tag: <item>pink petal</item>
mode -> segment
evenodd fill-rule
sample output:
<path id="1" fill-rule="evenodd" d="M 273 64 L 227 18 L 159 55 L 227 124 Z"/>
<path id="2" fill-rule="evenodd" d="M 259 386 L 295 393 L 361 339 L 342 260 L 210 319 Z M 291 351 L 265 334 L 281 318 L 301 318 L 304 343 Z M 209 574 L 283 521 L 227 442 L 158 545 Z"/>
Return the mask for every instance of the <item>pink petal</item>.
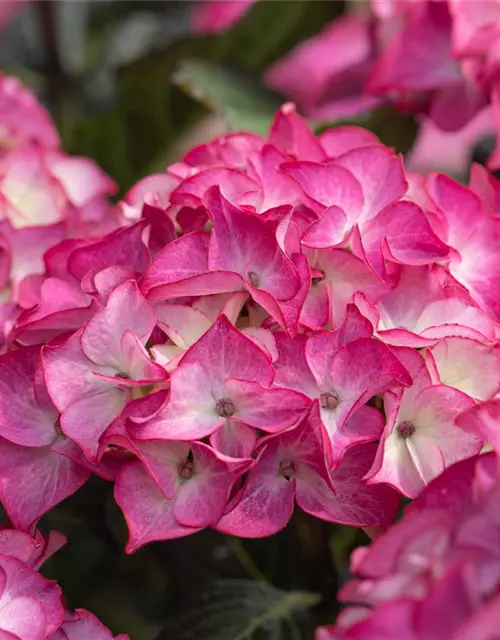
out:
<path id="1" fill-rule="evenodd" d="M 376 135 L 372 131 L 355 126 L 344 125 L 330 129 L 320 134 L 319 140 L 329 159 L 335 158 L 349 151 L 360 147 L 379 144 L 380 142 Z"/>
<path id="2" fill-rule="evenodd" d="M 311 198 L 315 210 L 319 213 L 326 207 L 338 207 L 344 212 L 349 222 L 351 222 L 353 214 L 362 210 L 364 202 L 362 184 L 348 169 L 334 164 L 322 164 L 311 162 L 300 161 L 292 163 L 286 163 L 282 165 L 281 169 L 296 180 L 303 189 L 305 194 Z"/>
<path id="3" fill-rule="evenodd" d="M 126 403 L 125 391 L 103 381 L 102 384 L 107 384 L 107 388 L 98 393 L 82 397 L 71 404 L 62 413 L 60 419 L 61 428 L 65 434 L 81 447 L 88 459 L 92 461 L 96 458 L 99 446 L 99 439 L 106 429 L 123 409 Z"/>
<path id="4" fill-rule="evenodd" d="M 394 90 L 411 91 L 409 90 L 423 91 L 427 89 L 439 89 L 454 83 L 461 78 L 458 65 L 451 57 L 451 41 L 450 18 L 446 6 L 430 6 L 418 3 L 416 10 L 410 13 L 410 18 L 378 60 L 369 83 L 369 90 L 378 93 Z"/>
<path id="5" fill-rule="evenodd" d="M 386 282 L 382 282 L 364 262 L 347 251 L 333 249 L 318 251 L 315 266 L 324 273 L 324 280 L 317 286 L 328 285 L 329 303 L 332 323 L 335 327 L 343 322 L 348 303 L 356 302 L 355 298 L 361 294 L 374 303 L 392 290 L 392 278 L 388 277 Z"/>
<path id="6" fill-rule="evenodd" d="M 328 207 L 317 221 L 313 222 L 304 235 L 302 241 L 305 246 L 315 248 L 328 248 L 343 244 L 348 229 L 346 216 L 341 208 L 334 205 Z"/>
<path id="7" fill-rule="evenodd" d="M 423 265 L 441 260 L 447 256 L 449 248 L 436 236 L 422 210 L 416 205 L 410 202 L 400 201 L 386 207 L 363 229 L 362 242 L 369 263 L 381 277 L 385 275 L 384 257 L 394 260 L 403 264 L 416 265 Z M 384 239 L 387 244 L 389 255 L 383 256 L 382 245 Z"/>
<path id="8" fill-rule="evenodd" d="M 36 448 L 18 446 L 0 439 L 0 498 L 14 526 L 29 531 L 40 517 L 80 488 L 88 480 L 89 472 L 66 457 L 50 450 L 46 447 Z"/>
<path id="9" fill-rule="evenodd" d="M 309 367 L 305 356 L 306 350 L 307 339 L 303 334 L 299 334 L 292 339 L 282 333 L 276 333 L 275 337 L 278 354 L 278 360 L 274 363 L 275 373 L 274 385 L 278 387 L 295 390 L 305 394 L 311 398 L 317 397 L 319 393 L 317 383 Z"/>
<path id="10" fill-rule="evenodd" d="M 412 381 L 411 377 L 401 363 L 387 347 L 381 343 L 372 339 L 360 338 L 348 344 L 340 349 L 333 360 L 330 374 L 333 387 L 338 391 L 340 397 L 339 418 L 341 424 L 353 409 L 363 402 L 374 396 L 394 387 L 410 385 Z"/>
<path id="11" fill-rule="evenodd" d="M 266 385 L 271 384 L 274 374 L 270 361 L 259 347 L 246 337 L 231 324 L 225 315 L 221 314 L 213 325 L 185 354 L 182 359 L 181 364 L 198 363 L 202 365 L 208 379 L 219 384 L 230 378 L 253 381 Z"/>
<path id="12" fill-rule="evenodd" d="M 257 437 L 254 429 L 228 419 L 221 427 L 211 434 L 210 439 L 210 443 L 213 448 L 225 455 L 234 458 L 245 458 L 251 456 L 254 451 L 257 440 Z"/>
<path id="13" fill-rule="evenodd" d="M 208 249 L 209 237 L 207 233 L 193 232 L 185 235 L 166 246 L 163 250 L 159 252 L 151 265 L 144 275 L 141 286 L 141 293 L 150 300 L 166 299 L 186 295 L 202 295 L 241 290 L 244 286 L 241 277 L 236 274 L 215 271 L 209 272 L 208 263 Z"/>
<path id="14" fill-rule="evenodd" d="M 192 440 L 201 439 L 209 435 L 224 424 L 225 419 L 218 415 L 216 408 L 217 399 L 214 395 L 214 388 L 211 377 L 203 367 L 195 362 L 190 364 L 182 364 L 172 372 L 170 384 L 170 397 L 168 402 L 161 411 L 148 422 L 136 433 L 136 437 L 143 439 Z"/>
<path id="15" fill-rule="evenodd" d="M 231 535 L 247 538 L 257 538 L 272 535 L 285 527 L 292 515 L 294 504 L 295 482 L 287 480 L 284 476 L 279 475 L 278 444 L 276 441 L 266 446 L 258 457 L 256 465 L 249 473 L 235 507 L 224 515 L 215 527 L 219 531 Z"/>
<path id="16" fill-rule="evenodd" d="M 455 419 L 456 424 L 463 430 L 473 434 L 481 440 L 490 443 L 497 453 L 500 449 L 500 431 L 498 427 L 500 423 L 500 400 L 495 399 L 479 405 L 473 406 L 457 416 Z"/>
<path id="17" fill-rule="evenodd" d="M 151 383 L 165 380 L 167 375 L 164 369 L 152 360 L 148 352 L 142 342 L 132 332 L 127 330 L 122 336 L 121 345 L 125 367 L 124 371 L 130 379 L 122 381 L 126 387 L 128 382 L 131 386 L 137 385 L 144 386 Z"/>
<path id="18" fill-rule="evenodd" d="M 60 640 L 114 640 L 128 640 L 128 636 L 122 635 L 115 636 L 91 613 L 83 609 L 76 609 L 72 618 L 64 621 L 60 630 L 64 635 Z"/>
<path id="19" fill-rule="evenodd" d="M 354 305 L 348 305 L 346 316 L 341 326 L 337 330 L 317 332 L 313 334 L 308 338 L 305 349 L 305 357 L 308 365 L 319 387 L 329 386 L 331 382 L 331 373 L 334 357 L 340 348 L 359 338 L 370 338 L 374 330 L 368 320 L 362 316 Z"/>
<path id="20" fill-rule="evenodd" d="M 219 168 L 211 168 L 201 171 L 181 182 L 179 186 L 173 191 L 170 197 L 171 203 L 195 208 L 202 205 L 202 201 L 207 191 L 215 186 L 219 187 L 221 195 L 231 203 L 238 203 L 240 197 L 248 192 L 257 191 L 259 187 L 258 183 L 242 171 L 230 168 L 217 167 Z"/>
<path id="21" fill-rule="evenodd" d="M 35 598 L 29 597 L 19 597 L 7 603 L 0 613 L 0 624 L 2 627 L 0 630 L 0 640 L 44 640 L 50 636 L 51 640 L 58 631 L 47 636 L 46 614 L 42 605 Z"/>
<path id="22" fill-rule="evenodd" d="M 252 286 L 265 291 L 280 301 L 289 299 L 297 293 L 300 285 L 299 277 L 293 264 L 278 246 L 274 231 L 265 224 L 259 216 L 234 208 L 223 196 L 216 187 L 205 194 L 204 201 L 213 222 L 213 229 L 210 241 L 208 261 L 211 270 L 231 271 L 248 279 Z"/>
<path id="23" fill-rule="evenodd" d="M 55 176 L 62 185 L 69 200 L 77 207 L 83 206 L 98 195 L 111 195 L 116 192 L 118 187 L 115 182 L 98 167 L 94 162 L 89 159 L 81 157 L 70 157 L 62 154 L 58 154 L 49 160 L 48 164 L 51 174 Z"/>
<path id="24" fill-rule="evenodd" d="M 305 121 L 298 115 L 294 105 L 291 102 L 282 106 L 276 115 L 270 131 L 270 143 L 287 155 L 298 158 L 320 162 L 327 158 L 319 142 L 307 125 Z"/>
<path id="25" fill-rule="evenodd" d="M 34 394 L 34 381 L 36 368 L 39 360 L 39 348 L 33 347 L 15 351 L 0 357 L 0 435 L 17 444 L 28 446 L 42 446 L 50 444 L 56 436 L 55 425 L 57 414 L 54 407 L 43 408 L 38 403 Z"/>
<path id="26" fill-rule="evenodd" d="M 25 145 L 3 156 L 1 171 L 2 175 L 1 190 L 3 197 L 3 217 L 7 217 L 15 228 L 20 228 L 34 226 L 51 225 L 65 220 L 67 213 L 67 202 L 61 187 L 48 171 L 46 164 L 46 155 L 48 151 L 35 145 Z"/>
<path id="27" fill-rule="evenodd" d="M 192 449 L 193 455 L 193 476 L 181 484 L 175 500 L 174 513 L 175 518 L 183 525 L 194 527 L 202 527 L 214 525 L 219 521 L 226 507 L 233 484 L 238 479 L 239 475 L 232 472 L 230 468 L 224 463 L 210 447 L 198 442 Z"/>
<path id="28" fill-rule="evenodd" d="M 334 165 L 348 170 L 361 185 L 364 198 L 364 206 L 357 212 L 353 207 L 350 212 L 344 209 L 350 220 L 361 225 L 375 217 L 384 207 L 404 196 L 408 187 L 405 177 L 401 157 L 382 145 L 375 145 L 351 150 L 334 160 Z"/>
<path id="29" fill-rule="evenodd" d="M 85 275 L 90 272 L 94 274 L 109 266 L 124 266 L 132 269 L 138 273 L 142 273 L 149 264 L 149 255 L 142 238 L 146 222 L 142 221 L 130 227 L 119 230 L 107 236 L 102 240 L 76 249 L 71 253 L 68 262 L 68 269 L 78 280 L 82 280 Z"/>
<path id="30" fill-rule="evenodd" d="M 179 468 L 181 464 L 188 456 L 190 449 L 189 444 L 178 442 L 166 442 L 158 440 L 147 440 L 143 441 L 137 440 L 133 444 L 133 450 L 140 459 L 155 482 L 168 499 L 173 499 L 178 491 L 181 480 L 179 473 Z"/>
<path id="31" fill-rule="evenodd" d="M 249 426 L 271 433 L 275 433 L 291 427 L 297 423 L 303 416 L 310 402 L 307 397 L 295 391 L 283 389 L 268 389 L 257 383 L 240 380 L 227 380 L 226 385 L 229 395 L 235 406 L 235 412 L 233 418 Z"/>
<path id="32" fill-rule="evenodd" d="M 231 2 L 216 0 L 208 0 L 201 5 L 197 6 L 192 17 L 193 29 L 195 32 L 203 34 L 216 34 L 229 28 L 241 19 L 255 1 L 256 0 L 240 0 Z"/>
<path id="33" fill-rule="evenodd" d="M 128 367 L 122 347 L 122 336 L 128 329 L 145 344 L 156 323 L 156 315 L 152 307 L 141 294 L 135 281 L 128 281 L 118 287 L 110 296 L 106 307 L 97 313 L 87 324 L 83 331 L 81 338 L 82 350 L 89 359 L 101 366 L 113 367 L 119 372 L 128 372 Z"/>
<path id="34" fill-rule="evenodd" d="M 434 346 L 429 349 L 427 353 L 430 357 L 438 375 L 438 381 L 445 385 L 454 387 L 476 399 L 484 401 L 491 399 L 498 391 L 500 387 L 499 373 L 500 369 L 500 353 L 496 345 L 490 345 L 466 338 L 458 337 L 444 338 Z"/>
<path id="35" fill-rule="evenodd" d="M 44 607 L 34 597 L 23 597 L 21 596 L 9 602 L 0 609 L 0 625 L 6 633 L 6 638 L 18 638 L 24 640 L 45 640 L 47 631 Z M 10 637 L 10 633 L 15 634 Z"/>
<path id="36" fill-rule="evenodd" d="M 317 476 L 308 475 L 304 477 L 297 478 L 297 503 L 304 510 L 322 519 L 354 526 L 387 526 L 392 522 L 396 514 L 400 500 L 398 493 L 386 485 L 368 486 L 361 480 L 371 466 L 376 450 L 376 445 L 371 443 L 351 447 L 344 457 L 339 467 L 330 473 L 335 493 L 327 486 L 324 480 Z"/>
<path id="37" fill-rule="evenodd" d="M 123 511 L 129 531 L 129 539 L 126 546 L 126 553 L 132 553 L 149 542 L 160 540 L 166 540 L 186 536 L 201 530 L 196 528 L 186 527 L 178 523 L 173 516 L 173 503 L 167 499 L 147 473 L 139 462 L 134 462 L 125 466 L 119 474 L 115 484 L 115 500 Z"/>
<path id="38" fill-rule="evenodd" d="M 253 154 L 250 159 L 251 166 L 259 180 L 261 186 L 259 193 L 249 193 L 238 200 L 239 204 L 253 204 L 256 211 L 261 213 L 282 205 L 295 205 L 301 201 L 302 191 L 293 179 L 279 171 L 280 166 L 289 158 L 271 145 L 267 144 L 258 152 Z"/>
<path id="39" fill-rule="evenodd" d="M 370 24 L 364 15 L 349 12 L 327 24 L 320 33 L 302 42 L 283 58 L 274 63 L 266 72 L 264 78 L 268 85 L 299 104 L 308 117 L 316 117 L 318 111 L 325 115 L 320 119 L 332 121 L 340 119 L 344 116 L 351 117 L 358 115 L 351 109 L 342 111 L 340 105 L 354 95 L 361 96 L 363 83 L 372 53 L 373 45 L 370 29 Z M 335 50 L 336 55 L 331 55 L 331 50 Z"/>
<path id="40" fill-rule="evenodd" d="M 45 633 L 49 634 L 56 630 L 62 622 L 64 613 L 61 601 L 61 590 L 55 581 L 48 580 L 22 562 L 14 558 L 6 556 L 0 556 L 0 566 L 7 576 L 7 584 L 0 603 L 0 618 L 9 601 L 14 602 L 19 598 L 27 597 L 36 601 L 41 605 L 44 615 Z M 17 615 L 13 616 L 17 624 L 23 624 Z M 7 623 L 9 616 L 6 612 Z"/>
<path id="41" fill-rule="evenodd" d="M 209 329 L 212 323 L 209 317 L 197 309 L 189 306 L 165 303 L 155 306 L 158 317 L 158 325 L 177 346 L 183 350 L 187 349 Z"/>

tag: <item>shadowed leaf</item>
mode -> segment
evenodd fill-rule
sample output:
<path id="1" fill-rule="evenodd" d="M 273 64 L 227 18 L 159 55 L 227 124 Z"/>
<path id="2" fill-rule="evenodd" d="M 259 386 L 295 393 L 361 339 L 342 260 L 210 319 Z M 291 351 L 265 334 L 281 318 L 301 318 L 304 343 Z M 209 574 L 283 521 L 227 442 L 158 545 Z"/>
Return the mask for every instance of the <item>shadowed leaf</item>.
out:
<path id="1" fill-rule="evenodd" d="M 296 616 L 318 603 L 320 599 L 316 594 L 300 591 L 283 591 L 265 583 L 242 580 L 218 580 L 207 585 L 202 597 L 191 607 L 188 615 L 182 615 L 170 620 L 157 640 L 167 640 L 171 638 L 178 640 L 249 640 L 258 638 L 279 639 L 302 638 L 297 622 Z"/>

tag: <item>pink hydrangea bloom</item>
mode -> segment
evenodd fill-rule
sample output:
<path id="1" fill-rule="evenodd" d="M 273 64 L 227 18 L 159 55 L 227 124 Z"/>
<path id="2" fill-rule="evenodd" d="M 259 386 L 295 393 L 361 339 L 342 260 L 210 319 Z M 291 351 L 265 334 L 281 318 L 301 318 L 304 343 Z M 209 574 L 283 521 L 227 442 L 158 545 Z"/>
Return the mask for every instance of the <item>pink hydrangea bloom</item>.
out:
<path id="1" fill-rule="evenodd" d="M 379 98 L 362 92 L 375 59 L 376 50 L 369 17 L 365 15 L 352 13 L 345 15 L 326 26 L 318 35 L 299 44 L 290 54 L 279 60 L 265 72 L 264 79 L 266 84 L 297 103 L 305 114 L 312 118 L 320 120 L 337 120 L 354 117 L 372 109 L 380 103 Z"/>
<path id="2" fill-rule="evenodd" d="M 441 640 L 463 640 L 469 637 L 486 639 L 496 636 L 498 620 L 498 588 L 500 581 L 497 544 L 498 524 L 495 512 L 498 501 L 498 480 L 495 454 L 487 454 L 454 465 L 431 484 L 409 508 L 404 518 L 380 537 L 368 548 L 356 549 L 351 560 L 352 570 L 357 576 L 345 585 L 340 593 L 340 599 L 353 605 L 341 613 L 335 626 L 318 630 L 317 639 L 370 639 L 386 637 L 404 640 L 422 640 L 431 637 Z"/>
<path id="3" fill-rule="evenodd" d="M 500 9 L 497 0 L 394 0 L 375 0 L 371 3 L 372 15 L 365 9 L 353 9 L 348 11 L 272 65 L 264 74 L 265 82 L 289 99 L 296 101 L 304 115 L 315 119 L 332 121 L 353 117 L 388 102 L 403 110 L 428 117 L 427 140 L 419 140 L 414 162 L 442 162 L 436 168 L 443 170 L 446 165 L 463 168 L 481 134 L 499 130 L 498 108 L 500 56 Z M 456 140 L 462 147 L 454 147 L 454 160 L 441 148 L 434 149 L 435 158 L 430 158 L 425 149 L 432 139 L 448 147 Z M 498 146 L 488 161 L 492 169 L 498 168 Z M 489 114 L 473 127 L 468 126 L 480 113 Z M 454 137 L 449 137 L 451 132 L 457 132 Z"/>
<path id="4" fill-rule="evenodd" d="M 0 156 L 0 190 L 3 218 L 0 222 L 0 347 L 0 500 L 18 534 L 17 562 L 31 563 L 31 571 L 61 542 L 57 537 L 44 543 L 34 529 L 40 516 L 78 489 L 92 472 L 115 484 L 114 493 L 129 528 L 128 553 L 152 541 L 191 535 L 207 527 L 237 536 L 258 537 L 274 534 L 287 524 L 296 506 L 322 520 L 365 528 L 376 539 L 370 551 L 357 551 L 352 566 L 360 575 L 341 593 L 355 603 L 323 637 L 376 637 L 375 633 L 424 640 L 435 606 L 463 605 L 465 629 L 488 623 L 496 605 L 494 599 L 479 607 L 490 555 L 473 557 L 481 568 L 470 592 L 469 562 L 449 531 L 473 537 L 492 514 L 498 465 L 495 455 L 478 455 L 485 445 L 498 448 L 500 293 L 498 270 L 500 191 L 498 180 L 476 165 L 466 187 L 443 175 L 409 173 L 402 159 L 370 132 L 354 126 L 336 127 L 316 137 L 291 103 L 277 112 L 267 137 L 235 132 L 191 149 L 181 161 L 136 183 L 117 206 L 107 205 L 112 183 L 88 160 L 71 158 L 41 139 L 23 140 Z M 90 613 L 81 610 L 61 615 L 46 636 L 55 640 L 111 639 L 111 635 Z M 434 20 L 433 47 L 449 18 L 408 1 L 384 18 L 388 44 L 419 21 Z M 391 528 L 402 496 L 416 499 L 403 520 Z M 408 59 L 400 71 L 389 59 L 382 72 L 408 74 Z M 402 85 L 397 100 L 412 102 L 416 94 Z M 440 60 L 431 74 L 456 73 Z M 431 77 L 424 95 L 429 102 L 438 90 Z M 0 552 L 14 540 L 0 531 Z M 449 630 L 443 622 L 442 639 L 458 640 Z M 417 609 L 425 631 L 413 628 Z M 415 35 L 408 50 L 422 46 Z"/>

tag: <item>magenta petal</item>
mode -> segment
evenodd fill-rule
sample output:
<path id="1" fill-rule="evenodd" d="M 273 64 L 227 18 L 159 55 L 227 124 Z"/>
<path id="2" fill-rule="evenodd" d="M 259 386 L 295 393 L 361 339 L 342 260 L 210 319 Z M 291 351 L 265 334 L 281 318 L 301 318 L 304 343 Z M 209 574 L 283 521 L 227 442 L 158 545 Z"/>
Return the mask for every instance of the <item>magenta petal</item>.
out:
<path id="1" fill-rule="evenodd" d="M 136 433 L 136 437 L 141 439 L 194 440 L 203 438 L 212 433 L 224 423 L 224 418 L 217 414 L 213 381 L 201 365 L 195 363 L 180 365 L 172 374 L 171 379 L 170 397 L 163 409 L 147 422 Z M 217 385 L 218 389 L 224 386 Z"/>
<path id="2" fill-rule="evenodd" d="M 234 473 L 228 465 L 209 447 L 201 443 L 197 443 L 192 445 L 193 463 L 193 475 L 181 484 L 175 500 L 174 515 L 179 522 L 187 526 L 196 527 L 215 525 L 222 515 L 227 504 L 230 492 L 235 480 L 239 477 L 239 473 Z M 235 468 L 239 468 L 239 463 L 236 463 Z"/>
<path id="3" fill-rule="evenodd" d="M 321 164 L 301 161 L 282 165 L 281 170 L 295 179 L 303 189 L 304 193 L 312 199 L 319 207 L 319 212 L 325 208 L 334 206 L 342 210 L 350 222 L 354 214 L 362 210 L 364 201 L 362 186 L 349 170 L 343 167 L 332 164 Z"/>
<path id="4" fill-rule="evenodd" d="M 254 429 L 228 419 L 221 427 L 211 434 L 210 439 L 210 443 L 216 450 L 225 455 L 234 458 L 245 458 L 251 456 L 254 450 L 257 441 L 257 437 Z"/>
<path id="5" fill-rule="evenodd" d="M 152 307 L 141 294 L 135 281 L 128 281 L 121 285 L 112 292 L 105 308 L 95 314 L 87 324 L 83 331 L 81 338 L 82 349 L 86 356 L 98 365 L 112 367 L 121 372 L 128 371 L 122 347 L 122 337 L 125 331 L 131 331 L 141 342 L 145 343 L 152 331 L 156 323 L 156 315 Z"/>
<path id="6" fill-rule="evenodd" d="M 156 440 L 147 440 L 143 441 L 134 441 L 134 451 L 143 463 L 148 472 L 155 481 L 158 486 L 168 499 L 174 498 L 178 490 L 180 481 L 179 472 L 179 468 L 183 461 L 185 461 L 189 453 L 190 447 L 188 443 L 178 442 L 168 442 Z"/>
<path id="7" fill-rule="evenodd" d="M 359 338 L 339 350 L 333 361 L 330 375 L 334 388 L 338 390 L 341 400 L 344 404 L 342 408 L 340 422 L 345 419 L 362 398 L 366 400 L 387 390 L 394 386 L 409 386 L 412 381 L 411 377 L 399 360 L 385 345 L 373 339 Z"/>
<path id="8" fill-rule="evenodd" d="M 125 466 L 120 472 L 115 484 L 115 500 L 123 511 L 129 531 L 129 539 L 126 546 L 126 553 L 132 553 L 149 542 L 160 540 L 166 540 L 186 536 L 201 530 L 196 528 L 186 527 L 177 522 L 173 514 L 173 501 L 167 499 L 139 462 L 134 462 Z"/>
<path id="9" fill-rule="evenodd" d="M 327 154 L 329 159 L 335 158 L 353 149 L 381 143 L 374 133 L 361 127 L 346 125 L 336 127 L 323 132 L 319 137 L 321 145 Z"/>
<path id="10" fill-rule="evenodd" d="M 276 344 L 278 351 L 278 360 L 274 363 L 275 373 L 274 385 L 281 388 L 292 389 L 301 392 L 311 398 L 317 397 L 318 393 L 318 387 L 317 382 L 313 375 L 306 359 L 306 349 L 307 339 L 304 335 L 299 334 L 292 339 L 284 334 L 279 333 L 275 334 Z"/>
<path id="11" fill-rule="evenodd" d="M 276 440 L 266 446 L 261 453 L 254 468 L 250 471 L 235 507 L 223 516 L 215 528 L 224 533 L 246 538 L 257 538 L 272 535 L 282 529 L 288 522 L 293 512 L 295 489 L 295 482 L 279 475 L 278 444 Z"/>
<path id="12" fill-rule="evenodd" d="M 108 629 L 91 613 L 83 609 L 76 609 L 73 616 L 69 619 L 64 621 L 59 631 L 64 635 L 59 639 L 62 640 L 128 640 L 129 637 L 121 634 L 115 637 L 113 633 Z M 52 639 L 52 635 L 49 640 L 59 640 L 58 636 Z"/>
<path id="13" fill-rule="evenodd" d="M 221 314 L 213 325 L 185 354 L 181 360 L 181 364 L 199 363 L 203 368 L 209 381 L 221 383 L 230 378 L 240 379 L 257 382 L 268 385 L 273 381 L 273 370 L 269 359 L 262 350 L 231 324 L 225 315 Z"/>
<path id="14" fill-rule="evenodd" d="M 0 610 L 0 639 L 6 638 L 8 640 L 12 638 L 16 640 L 45 640 L 47 631 L 46 626 L 45 613 L 43 605 L 32 597 L 21 596 L 14 599 L 2 606 Z"/>
<path id="15" fill-rule="evenodd" d="M 0 498 L 13 524 L 24 530 L 30 530 L 39 518 L 56 505 L 79 489 L 88 479 L 90 472 L 68 458 L 45 447 L 41 448 L 21 447 L 0 439 Z"/>
<path id="16" fill-rule="evenodd" d="M 364 227 L 361 238 L 364 250 L 369 263 L 380 276 L 385 276 L 384 257 L 393 259 L 403 264 L 416 265 L 425 265 L 445 258 L 448 253 L 449 249 L 434 233 L 423 211 L 416 205 L 410 202 L 400 201 L 387 206 Z M 384 239 L 387 244 L 390 255 L 384 256 L 382 248 Z"/>
<path id="17" fill-rule="evenodd" d="M 118 388 L 108 384 L 101 392 L 87 396 L 75 401 L 62 412 L 60 419 L 60 424 L 64 433 L 82 448 L 89 460 L 93 460 L 97 455 L 100 437 L 115 418 L 120 414 L 126 403 L 125 392 Z"/>
<path id="18" fill-rule="evenodd" d="M 71 254 L 68 261 L 68 271 L 80 281 L 89 273 L 95 274 L 110 266 L 124 266 L 132 269 L 137 273 L 142 273 L 149 264 L 149 255 L 146 247 L 142 239 L 142 235 L 146 224 L 144 220 L 132 226 L 119 230 L 107 236 L 101 241 L 75 249 Z"/>
<path id="19" fill-rule="evenodd" d="M 295 391 L 282 389 L 268 389 L 257 383 L 231 379 L 226 382 L 226 387 L 236 409 L 233 418 L 249 426 L 271 433 L 275 433 L 291 427 L 301 419 L 309 405 L 310 401 L 306 396 Z"/>
<path id="20" fill-rule="evenodd" d="M 399 493 L 386 485 L 368 486 L 361 480 L 371 466 L 376 450 L 376 444 L 362 444 L 349 449 L 339 466 L 331 473 L 331 477 L 335 493 L 328 487 L 322 478 L 311 474 L 297 477 L 297 503 L 302 509 L 320 518 L 353 526 L 387 526 L 392 522 L 396 514 L 400 500 Z"/>
<path id="21" fill-rule="evenodd" d="M 295 107 L 292 103 L 287 103 L 279 109 L 271 126 L 270 137 L 270 141 L 274 146 L 287 155 L 298 158 L 320 162 L 326 159 L 326 155 L 319 142 L 310 129 L 305 121 L 298 114 Z"/>
<path id="22" fill-rule="evenodd" d="M 127 330 L 122 334 L 121 345 L 122 356 L 124 367 L 118 371 L 128 374 L 129 382 L 149 381 L 146 383 L 159 382 L 165 380 L 168 376 L 164 368 L 152 360 L 145 347 L 143 342 L 134 334 L 131 331 Z"/>
<path id="23" fill-rule="evenodd" d="M 455 420 L 459 427 L 468 432 L 476 435 L 479 439 L 490 443 L 497 454 L 500 450 L 500 432 L 499 428 L 500 422 L 500 400 L 491 400 L 491 401 L 474 406 L 459 414 Z"/>
<path id="24" fill-rule="evenodd" d="M 42 446 L 50 444 L 55 436 L 55 425 L 57 414 L 54 407 L 50 405 L 43 407 L 39 405 L 34 394 L 35 371 L 39 360 L 39 348 L 23 348 L 0 357 L 0 435 L 15 443 L 27 446 Z"/>
<path id="25" fill-rule="evenodd" d="M 312 223 L 305 233 L 302 239 L 303 244 L 308 247 L 319 248 L 327 248 L 334 247 L 343 243 L 346 235 L 347 218 L 342 209 L 337 206 L 329 206 L 318 220 Z"/>
<path id="26" fill-rule="evenodd" d="M 237 291 L 243 289 L 243 281 L 239 274 L 216 271 L 210 271 L 208 265 L 208 246 L 209 238 L 208 234 L 199 232 L 187 233 L 177 240 L 172 242 L 159 252 L 144 275 L 141 285 L 141 293 L 150 300 L 167 299 L 187 295 L 204 295 Z"/>
<path id="27" fill-rule="evenodd" d="M 371 324 L 362 316 L 354 305 L 348 305 L 346 316 L 342 325 L 337 330 L 317 332 L 311 335 L 308 339 L 305 348 L 305 357 L 310 369 L 314 376 L 319 387 L 329 386 L 331 382 L 331 373 L 334 357 L 340 348 L 359 338 L 370 338 L 373 332 Z"/>
<path id="28" fill-rule="evenodd" d="M 208 259 L 210 270 L 232 272 L 248 279 L 252 286 L 262 290 L 279 300 L 291 299 L 300 288 L 299 276 L 292 261 L 283 253 L 278 244 L 274 230 L 259 216 L 236 208 L 224 198 L 218 188 L 214 187 L 207 192 L 204 198 L 204 202 L 213 222 L 213 229 L 210 241 Z"/>
<path id="29" fill-rule="evenodd" d="M 0 567 L 7 576 L 6 588 L 0 601 L 0 626 L 17 633 L 16 627 L 21 630 L 25 624 L 30 622 L 29 616 L 23 617 L 21 611 L 13 604 L 19 599 L 27 598 L 35 601 L 41 606 L 43 614 L 43 621 L 45 628 L 45 634 L 41 636 L 42 640 L 56 630 L 62 624 L 64 612 L 61 600 L 61 591 L 56 582 L 47 580 L 24 563 L 12 557 L 6 556 L 0 556 Z M 7 609 L 4 619 L 3 612 L 10 602 L 13 609 L 10 616 Z M 20 635 L 22 639 L 31 637 Z"/>
<path id="30" fill-rule="evenodd" d="M 187 206 L 194 208 L 201 206 L 204 195 L 211 188 L 215 186 L 219 188 L 221 193 L 228 201 L 236 204 L 241 196 L 249 192 L 257 191 L 259 187 L 258 183 L 243 172 L 233 168 L 217 167 L 203 170 L 188 178 L 182 181 L 180 185 L 171 193 L 170 200 L 172 204 Z"/>
<path id="31" fill-rule="evenodd" d="M 361 226 L 367 221 L 373 218 L 386 206 L 404 196 L 407 190 L 407 186 L 401 157 L 382 145 L 375 145 L 351 150 L 333 161 L 336 166 L 340 166 L 349 171 L 361 186 L 364 199 L 364 205 L 360 211 L 352 210 L 352 223 L 356 222 Z M 343 208 L 350 220 L 349 210 L 344 207 Z"/>

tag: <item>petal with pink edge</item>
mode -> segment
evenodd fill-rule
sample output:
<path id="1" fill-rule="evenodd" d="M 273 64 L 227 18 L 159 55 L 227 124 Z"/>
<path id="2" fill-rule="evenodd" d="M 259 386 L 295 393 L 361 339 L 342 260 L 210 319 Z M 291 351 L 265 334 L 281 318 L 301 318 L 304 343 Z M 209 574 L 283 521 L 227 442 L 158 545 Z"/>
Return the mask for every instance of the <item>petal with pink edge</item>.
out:
<path id="1" fill-rule="evenodd" d="M 87 324 L 83 331 L 81 338 L 82 350 L 89 359 L 102 366 L 113 367 L 120 372 L 128 370 L 122 347 L 122 337 L 125 331 L 130 331 L 145 344 L 156 323 L 156 315 L 152 307 L 141 294 L 136 281 L 128 281 L 116 288 L 111 294 L 105 308 L 98 312 Z"/>
<path id="2" fill-rule="evenodd" d="M 127 553 L 132 553 L 149 542 L 183 537 L 195 533 L 201 529 L 183 526 L 174 518 L 173 511 L 174 502 L 167 499 L 146 471 L 140 462 L 134 462 L 125 466 L 120 472 L 116 480 L 114 493 L 116 501 L 124 513 L 129 533 L 129 539 L 125 549 Z"/>
<path id="3" fill-rule="evenodd" d="M 291 427 L 297 423 L 303 416 L 311 401 L 304 395 L 292 390 L 280 389 L 269 389 L 257 383 L 231 379 L 226 382 L 226 388 L 235 408 L 233 419 L 255 428 L 271 433 L 275 433 Z"/>
<path id="4" fill-rule="evenodd" d="M 55 436 L 55 424 L 57 417 L 55 407 L 51 406 L 44 408 L 39 405 L 34 394 L 35 371 L 39 360 L 39 348 L 33 347 L 11 352 L 0 357 L 0 435 L 15 443 L 27 446 L 42 446 L 50 444 Z"/>
<path id="5" fill-rule="evenodd" d="M 31 529 L 42 515 L 77 491 L 89 478 L 90 472 L 63 455 L 51 450 L 47 447 L 35 448 L 22 447 L 0 439 L 0 499 L 14 526 L 27 531 Z"/>
<path id="6" fill-rule="evenodd" d="M 278 456 L 278 441 L 270 443 L 263 449 L 258 458 L 255 466 L 249 473 L 244 486 L 237 500 L 236 506 L 223 516 L 216 526 L 217 530 L 227 534 L 247 538 L 258 538 L 272 535 L 285 527 L 291 517 L 294 507 L 295 481 L 287 479 L 280 472 L 280 466 Z"/>

